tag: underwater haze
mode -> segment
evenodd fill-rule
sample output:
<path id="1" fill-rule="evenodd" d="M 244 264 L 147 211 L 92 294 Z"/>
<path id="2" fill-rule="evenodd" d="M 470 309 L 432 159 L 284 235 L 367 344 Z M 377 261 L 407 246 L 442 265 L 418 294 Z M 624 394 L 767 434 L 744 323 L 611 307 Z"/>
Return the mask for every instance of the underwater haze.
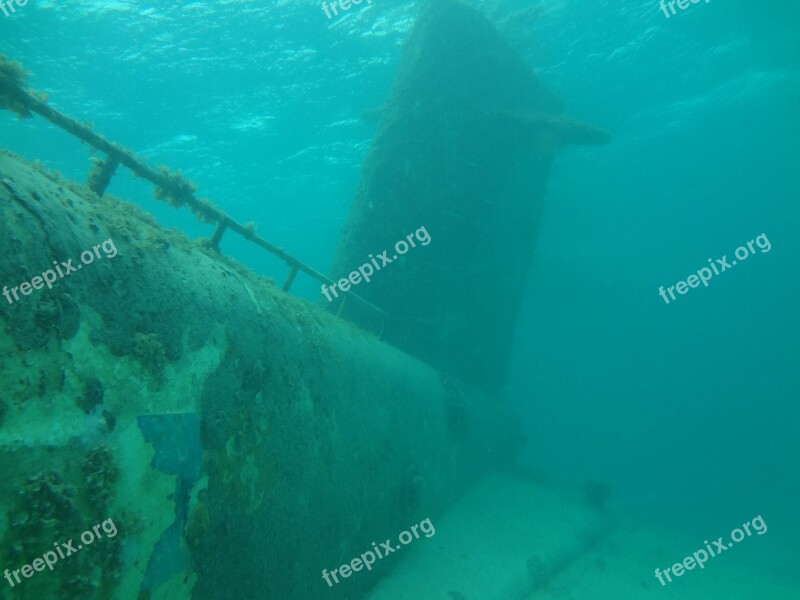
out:
<path id="1" fill-rule="evenodd" d="M 153 183 L 120 165 L 104 196 L 84 189 L 91 156 L 105 157 L 37 114 L 22 120 L 13 106 L 8 61 L 0 63 L 1 198 L 0 285 L 15 289 L 58 261 L 112 239 L 88 266 L 48 289 L 0 302 L 0 565 L 0 598 L 171 598 L 530 600 L 541 598 L 800 598 L 800 168 L 800 4 L 795 0 L 618 0 L 444 0 L 152 2 L 32 0 L 0 12 L 0 53 L 29 72 L 25 86 L 47 94 L 47 104 L 126 148 L 149 165 L 178 171 L 220 210 L 328 278 L 325 283 L 301 270 L 288 293 L 281 290 L 292 265 L 228 230 L 217 249 L 207 242 L 217 226 L 153 197 Z M 114 543 L 113 561 L 95 545 L 40 571 L 33 560 L 97 524 L 97 546 Z M 334 284 L 343 299 L 324 295 Z"/>

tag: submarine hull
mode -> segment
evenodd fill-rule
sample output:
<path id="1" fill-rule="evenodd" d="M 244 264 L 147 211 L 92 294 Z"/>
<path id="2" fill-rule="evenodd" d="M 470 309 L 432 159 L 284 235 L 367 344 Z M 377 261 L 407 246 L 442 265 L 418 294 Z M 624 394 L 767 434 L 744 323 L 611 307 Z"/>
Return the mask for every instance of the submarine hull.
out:
<path id="1" fill-rule="evenodd" d="M 4 152 L 0 160 L 0 284 L 13 288 L 64 262 L 82 266 L 12 302 L 0 299 L 0 559 L 14 570 L 104 520 L 113 519 L 119 533 L 101 539 L 18 586 L 30 597 L 147 599 L 298 598 L 355 598 L 366 592 L 392 564 L 391 558 L 331 589 L 320 575 L 361 555 L 374 541 L 388 538 L 428 517 L 434 519 L 487 469 L 504 462 L 513 454 L 517 431 L 508 406 L 431 367 L 316 306 L 291 296 L 200 242 L 162 228 L 146 213 L 109 195 L 102 196 Z"/>

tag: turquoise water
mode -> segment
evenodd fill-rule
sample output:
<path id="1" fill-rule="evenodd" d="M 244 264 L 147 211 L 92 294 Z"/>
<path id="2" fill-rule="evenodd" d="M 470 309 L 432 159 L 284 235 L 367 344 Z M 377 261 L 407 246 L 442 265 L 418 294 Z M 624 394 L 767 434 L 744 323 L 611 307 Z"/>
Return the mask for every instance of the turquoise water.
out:
<path id="1" fill-rule="evenodd" d="M 800 497 L 800 317 L 800 237 L 800 116 L 800 4 L 795 1 L 710 0 L 665 17 L 656 1 L 499 1 L 478 3 L 548 87 L 559 94 L 569 115 L 612 132 L 610 145 L 566 147 L 553 162 L 530 272 L 516 274 L 526 282 L 507 383 L 501 395 L 516 407 L 527 441 L 516 460 L 520 469 L 551 485 L 580 490 L 587 479 L 609 484 L 609 506 L 627 521 L 687 535 L 698 545 L 762 514 L 770 531 L 745 545 L 747 560 L 760 568 L 799 573 Z M 376 127 L 363 114 L 385 103 L 419 5 L 415 2 L 372 0 L 330 19 L 315 2 L 31 2 L 7 17 L 0 13 L 0 51 L 30 70 L 30 86 L 48 93 L 52 105 L 156 163 L 182 170 L 207 197 L 241 221 L 256 221 L 261 234 L 322 272 L 329 270 Z M 19 122 L 6 113 L 0 114 L 0 145 L 82 182 L 89 164 L 77 141 L 38 118 Z M 108 191 L 152 211 L 162 224 L 205 238 L 213 231 L 187 214 L 151 200 L 151 187 L 120 172 Z M 659 292 L 687 278 L 753 241 L 753 250 L 728 269 L 666 302 Z M 287 266 L 229 236 L 223 250 L 261 274 L 283 281 Z M 300 276 L 291 292 L 318 302 L 318 283 Z M 502 265 L 507 255 L 486 257 Z M 491 281 L 474 281 L 477 292 Z"/>

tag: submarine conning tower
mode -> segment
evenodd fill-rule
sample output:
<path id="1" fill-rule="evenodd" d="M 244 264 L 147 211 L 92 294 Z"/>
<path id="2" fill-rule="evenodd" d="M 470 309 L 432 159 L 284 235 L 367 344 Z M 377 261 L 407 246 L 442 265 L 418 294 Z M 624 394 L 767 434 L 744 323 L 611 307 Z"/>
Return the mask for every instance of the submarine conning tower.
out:
<path id="1" fill-rule="evenodd" d="M 404 49 L 400 69 L 382 113 L 375 139 L 365 159 L 360 184 L 331 269 L 332 278 L 344 276 L 386 249 L 392 276 L 375 275 L 368 285 L 359 285 L 359 294 L 387 312 L 385 339 L 440 369 L 492 393 L 504 386 L 513 333 L 534 248 L 550 166 L 557 150 L 568 143 L 604 143 L 610 140 L 608 132 L 562 117 L 562 105 L 482 14 L 457 0 L 426 1 Z M 328 305 L 342 316 L 365 326 L 375 317 L 356 304 L 339 298 Z M 423 226 L 431 239 L 426 248 L 417 247 L 398 256 L 394 245 Z"/>

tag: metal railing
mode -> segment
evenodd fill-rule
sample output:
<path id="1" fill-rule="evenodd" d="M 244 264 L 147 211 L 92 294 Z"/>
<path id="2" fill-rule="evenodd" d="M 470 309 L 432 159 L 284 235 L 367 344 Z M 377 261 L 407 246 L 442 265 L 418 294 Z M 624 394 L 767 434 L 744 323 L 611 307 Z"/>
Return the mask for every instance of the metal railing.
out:
<path id="1" fill-rule="evenodd" d="M 10 61 L 0 54 L 0 108 L 14 112 L 22 118 L 29 117 L 34 112 L 106 155 L 105 160 L 96 160 L 88 178 L 87 187 L 102 197 L 119 165 L 125 166 L 136 175 L 153 183 L 157 187 L 153 197 L 177 207 L 188 206 L 197 218 L 207 223 L 216 223 L 216 228 L 210 240 L 211 247 L 218 252 L 221 239 L 228 229 L 284 261 L 290 270 L 282 286 L 283 291 L 288 293 L 299 271 L 324 284 L 334 285 L 334 281 L 318 271 L 257 234 L 253 226 L 239 222 L 207 200 L 195 196 L 196 186 L 178 172 L 171 171 L 165 167 L 151 168 L 145 161 L 123 146 L 107 139 L 92 130 L 91 126 L 80 122 L 51 107 L 46 101 L 43 94 L 25 88 L 27 73 L 18 62 Z M 381 328 L 378 336 L 382 335 L 386 320 L 386 313 L 381 309 L 349 290 L 345 295 L 380 315 Z M 341 313 L 343 302 L 337 315 Z"/>

